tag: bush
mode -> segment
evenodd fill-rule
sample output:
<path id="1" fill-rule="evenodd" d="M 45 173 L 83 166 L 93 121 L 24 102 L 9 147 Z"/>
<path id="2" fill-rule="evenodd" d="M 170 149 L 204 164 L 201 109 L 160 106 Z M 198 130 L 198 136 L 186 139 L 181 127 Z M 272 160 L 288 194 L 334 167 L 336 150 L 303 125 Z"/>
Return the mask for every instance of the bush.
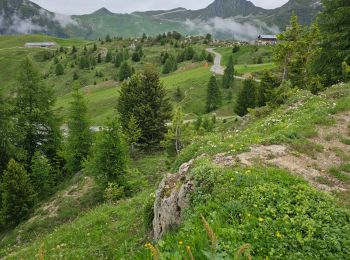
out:
<path id="1" fill-rule="evenodd" d="M 124 189 L 125 188 L 120 186 L 116 183 L 108 183 L 108 185 L 104 192 L 104 198 L 106 202 L 112 203 L 117 201 L 122 198 L 125 194 Z"/>

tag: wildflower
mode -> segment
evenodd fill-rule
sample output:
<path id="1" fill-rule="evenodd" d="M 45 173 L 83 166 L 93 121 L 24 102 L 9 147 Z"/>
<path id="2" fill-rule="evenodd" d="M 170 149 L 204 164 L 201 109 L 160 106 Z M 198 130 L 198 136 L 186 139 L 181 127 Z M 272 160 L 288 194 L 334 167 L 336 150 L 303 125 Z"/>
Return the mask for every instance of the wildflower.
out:
<path id="1" fill-rule="evenodd" d="M 259 217 L 258 220 L 259 222 L 263 222 L 265 220 L 261 217 Z"/>
<path id="2" fill-rule="evenodd" d="M 251 217 L 251 214 L 249 213 L 246 215 L 249 217 Z"/>
<path id="3" fill-rule="evenodd" d="M 184 244 L 182 243 L 184 242 L 180 240 L 178 243 L 180 245 Z"/>
<path id="4" fill-rule="evenodd" d="M 282 236 L 279 231 L 276 231 L 275 235 L 277 238 L 281 238 Z"/>

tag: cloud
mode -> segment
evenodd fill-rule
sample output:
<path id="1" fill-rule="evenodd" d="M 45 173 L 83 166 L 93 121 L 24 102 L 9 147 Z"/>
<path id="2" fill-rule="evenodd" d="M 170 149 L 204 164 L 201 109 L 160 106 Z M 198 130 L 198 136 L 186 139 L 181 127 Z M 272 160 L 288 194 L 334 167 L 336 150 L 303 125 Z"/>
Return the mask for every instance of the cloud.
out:
<path id="1" fill-rule="evenodd" d="M 22 19 L 16 14 L 15 14 L 11 17 L 12 19 L 11 25 L 7 28 L 5 29 L 12 33 L 28 34 L 31 33 L 38 32 L 47 31 L 47 27 L 45 26 L 40 26 L 36 24 L 34 24 L 31 20 L 27 19 Z"/>
<path id="2" fill-rule="evenodd" d="M 58 22 L 62 27 L 67 27 L 69 25 L 78 25 L 76 21 L 72 19 L 72 17 L 68 15 L 61 14 L 55 13 L 54 20 Z"/>
<path id="3" fill-rule="evenodd" d="M 247 40 L 247 41 L 255 39 L 259 34 L 266 33 L 278 33 L 279 31 L 278 26 L 269 26 L 262 22 L 257 20 L 252 23 L 245 22 L 241 23 L 233 18 L 229 18 L 225 19 L 216 17 L 208 21 L 198 20 L 186 20 L 185 24 L 191 32 L 205 33 L 209 33 L 217 36 L 224 35 L 231 38 L 239 40 Z"/>

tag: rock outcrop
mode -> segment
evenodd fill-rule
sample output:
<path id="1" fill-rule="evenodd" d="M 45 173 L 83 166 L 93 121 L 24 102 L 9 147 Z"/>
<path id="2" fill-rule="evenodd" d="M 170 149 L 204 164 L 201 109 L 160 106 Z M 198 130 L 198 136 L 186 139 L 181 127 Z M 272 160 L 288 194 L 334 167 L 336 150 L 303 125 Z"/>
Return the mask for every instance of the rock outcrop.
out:
<path id="1" fill-rule="evenodd" d="M 169 230 L 172 227 L 180 224 L 183 212 L 189 205 L 189 194 L 194 191 L 194 184 L 188 175 L 191 166 L 192 166 L 196 159 L 193 159 L 188 162 L 183 164 L 179 169 L 178 173 L 174 174 L 169 174 L 162 180 L 156 193 L 156 197 L 154 205 L 153 236 L 155 240 L 159 240 L 165 232 Z"/>

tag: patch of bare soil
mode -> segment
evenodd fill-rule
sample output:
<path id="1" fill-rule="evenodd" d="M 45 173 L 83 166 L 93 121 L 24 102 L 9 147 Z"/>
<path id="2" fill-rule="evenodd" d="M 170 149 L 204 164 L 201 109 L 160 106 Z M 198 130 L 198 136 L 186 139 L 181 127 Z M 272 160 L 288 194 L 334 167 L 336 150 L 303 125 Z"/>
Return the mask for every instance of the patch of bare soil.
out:
<path id="1" fill-rule="evenodd" d="M 214 157 L 214 162 L 219 165 L 226 166 L 231 166 L 238 163 L 247 166 L 251 166 L 255 164 L 259 164 L 275 166 L 285 169 L 294 174 L 302 177 L 318 189 L 325 191 L 347 191 L 349 187 L 346 183 L 339 181 L 328 173 L 330 168 L 335 166 L 339 166 L 343 163 L 349 162 L 350 146 L 343 143 L 342 140 L 349 137 L 350 112 L 335 115 L 336 124 L 332 126 L 323 126 L 318 128 L 318 136 L 314 138 L 308 139 L 311 143 L 323 146 L 323 151 L 318 153 L 312 158 L 305 154 L 301 154 L 284 145 L 257 146 L 253 146 L 249 152 L 242 153 L 236 156 L 227 156 L 224 154 L 219 154 Z"/>

